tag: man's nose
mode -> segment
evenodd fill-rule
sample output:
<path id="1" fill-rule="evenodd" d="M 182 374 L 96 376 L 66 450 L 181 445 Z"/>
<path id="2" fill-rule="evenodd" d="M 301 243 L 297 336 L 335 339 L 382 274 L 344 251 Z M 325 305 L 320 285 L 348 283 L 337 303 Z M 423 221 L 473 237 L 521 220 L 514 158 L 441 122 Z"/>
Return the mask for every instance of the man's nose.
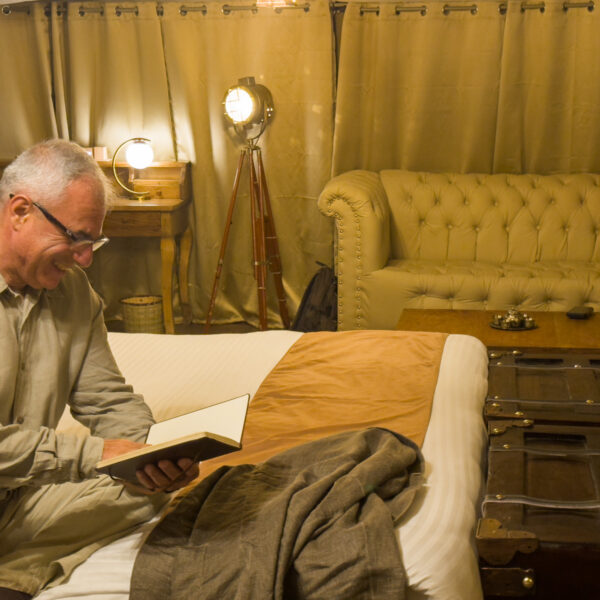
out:
<path id="1" fill-rule="evenodd" d="M 74 261 L 79 265 L 84 268 L 88 267 L 92 264 L 93 258 L 93 250 L 91 244 L 83 247 L 77 248 L 77 247 L 72 250 Z"/>

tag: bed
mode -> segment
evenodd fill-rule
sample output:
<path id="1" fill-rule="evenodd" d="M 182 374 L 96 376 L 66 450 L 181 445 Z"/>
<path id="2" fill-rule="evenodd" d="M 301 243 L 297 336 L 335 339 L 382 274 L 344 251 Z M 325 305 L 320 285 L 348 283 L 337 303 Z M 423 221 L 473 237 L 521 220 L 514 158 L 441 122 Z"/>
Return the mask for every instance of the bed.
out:
<path id="1" fill-rule="evenodd" d="M 410 600 L 429 599 L 482 599 L 474 540 L 474 528 L 483 485 L 486 435 L 482 417 L 482 409 L 487 390 L 487 354 L 482 342 L 470 336 L 449 335 L 444 337 L 428 422 L 421 447 L 426 466 L 426 483 L 419 492 L 397 533 L 409 585 L 407 596 Z M 286 331 L 267 331 L 245 334 L 222 334 L 206 336 L 109 333 L 109 342 L 122 372 L 135 389 L 144 395 L 156 418 L 160 420 L 249 392 L 253 399 L 266 379 L 297 345 L 315 335 Z M 130 578 L 137 553 L 156 523 L 156 519 L 97 551 L 75 571 L 68 582 L 42 592 L 38 599 L 85 598 L 95 600 L 125 600 L 129 595 Z M 400 356 L 414 336 L 429 336 L 438 334 L 399 332 L 372 332 L 372 335 L 386 336 L 385 354 L 395 361 L 394 343 Z M 361 355 L 354 371 L 371 371 L 370 376 L 379 377 L 377 361 Z M 75 431 L 80 426 L 65 414 L 59 428 Z M 388 402 L 402 387 L 402 381 L 390 381 Z M 326 333 L 330 336 L 362 334 L 366 332 Z M 396 372 L 401 373 L 403 366 L 399 358 Z M 388 369 L 380 377 L 390 378 Z M 333 379 L 342 375 L 333 372 Z"/>

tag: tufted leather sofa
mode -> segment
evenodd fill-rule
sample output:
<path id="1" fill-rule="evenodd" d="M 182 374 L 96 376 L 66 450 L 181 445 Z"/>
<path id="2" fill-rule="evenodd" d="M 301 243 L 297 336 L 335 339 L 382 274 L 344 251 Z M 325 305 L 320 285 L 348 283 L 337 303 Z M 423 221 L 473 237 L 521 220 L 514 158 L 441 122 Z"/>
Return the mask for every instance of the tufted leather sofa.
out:
<path id="1" fill-rule="evenodd" d="M 338 278 L 338 329 L 394 328 L 403 308 L 434 308 L 503 310 L 513 306 L 523 310 L 564 311 L 576 305 L 587 304 L 600 311 L 600 174 L 532 175 L 427 173 L 385 169 L 381 172 L 353 171 L 337 176 L 327 183 L 318 200 L 320 211 L 336 220 L 335 262 Z"/>

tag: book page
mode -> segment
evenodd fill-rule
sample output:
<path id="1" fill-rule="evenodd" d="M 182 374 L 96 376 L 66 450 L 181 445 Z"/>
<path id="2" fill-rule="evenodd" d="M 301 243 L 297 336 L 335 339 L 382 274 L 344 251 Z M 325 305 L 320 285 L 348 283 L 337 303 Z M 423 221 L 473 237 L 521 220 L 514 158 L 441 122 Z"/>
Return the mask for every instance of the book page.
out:
<path id="1" fill-rule="evenodd" d="M 208 432 L 228 438 L 236 442 L 240 442 L 242 435 L 247 410 L 249 402 L 249 393 L 245 395 L 188 413 L 153 425 L 150 429 L 146 443 L 151 444 L 157 444 L 200 432 Z"/>

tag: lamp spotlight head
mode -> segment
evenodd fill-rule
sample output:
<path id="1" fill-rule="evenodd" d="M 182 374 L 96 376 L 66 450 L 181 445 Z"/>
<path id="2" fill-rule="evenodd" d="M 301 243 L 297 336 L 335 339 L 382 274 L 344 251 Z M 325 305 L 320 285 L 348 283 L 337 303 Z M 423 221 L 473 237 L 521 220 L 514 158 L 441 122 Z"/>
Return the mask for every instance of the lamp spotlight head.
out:
<path id="1" fill-rule="evenodd" d="M 259 127 L 259 133 L 254 138 L 260 137 L 267 123 L 274 115 L 274 106 L 271 94 L 265 86 L 255 83 L 254 77 L 247 77 L 239 80 L 238 84 L 229 88 L 226 93 L 223 101 L 225 117 L 231 122 L 238 131 L 242 128 L 247 134 L 252 127 Z"/>

